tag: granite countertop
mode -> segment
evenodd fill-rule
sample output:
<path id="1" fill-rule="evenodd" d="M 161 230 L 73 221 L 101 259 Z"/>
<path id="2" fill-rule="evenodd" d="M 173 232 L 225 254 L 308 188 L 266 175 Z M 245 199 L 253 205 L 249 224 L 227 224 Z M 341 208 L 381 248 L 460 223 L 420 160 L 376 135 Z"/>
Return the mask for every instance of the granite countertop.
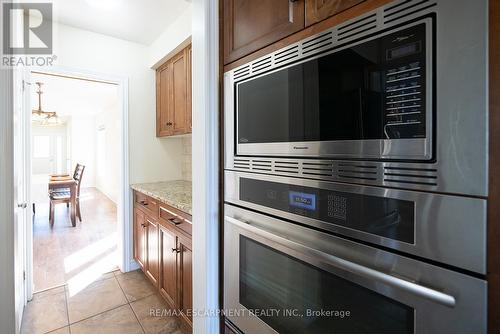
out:
<path id="1" fill-rule="evenodd" d="M 132 184 L 131 188 L 154 198 L 171 206 L 191 215 L 192 213 L 192 185 L 191 181 L 177 180 L 175 181 L 166 181 L 150 183 Z"/>

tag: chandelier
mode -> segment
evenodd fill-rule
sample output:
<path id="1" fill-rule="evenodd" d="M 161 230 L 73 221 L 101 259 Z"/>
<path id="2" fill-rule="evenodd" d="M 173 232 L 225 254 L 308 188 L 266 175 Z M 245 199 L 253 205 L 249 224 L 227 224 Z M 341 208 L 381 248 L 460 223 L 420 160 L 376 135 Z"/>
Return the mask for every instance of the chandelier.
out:
<path id="1" fill-rule="evenodd" d="M 38 82 L 34 83 L 38 86 L 37 92 L 38 96 L 38 109 L 32 109 L 32 121 L 40 125 L 57 125 L 61 123 L 58 117 L 56 112 L 48 112 L 42 110 L 41 101 L 41 96 L 43 93 L 41 88 L 43 84 L 42 82 Z"/>

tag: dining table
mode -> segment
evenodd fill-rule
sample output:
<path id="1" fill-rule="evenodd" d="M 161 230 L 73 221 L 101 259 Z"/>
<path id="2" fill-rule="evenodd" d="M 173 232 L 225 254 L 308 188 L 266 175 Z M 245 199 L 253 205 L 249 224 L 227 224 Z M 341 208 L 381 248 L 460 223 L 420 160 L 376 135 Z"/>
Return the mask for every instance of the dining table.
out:
<path id="1" fill-rule="evenodd" d="M 49 176 L 49 180 L 48 184 L 49 192 L 56 191 L 59 189 L 70 189 L 70 214 L 72 226 L 75 227 L 76 225 L 76 189 L 77 181 L 73 177 L 68 174 L 53 174 Z"/>

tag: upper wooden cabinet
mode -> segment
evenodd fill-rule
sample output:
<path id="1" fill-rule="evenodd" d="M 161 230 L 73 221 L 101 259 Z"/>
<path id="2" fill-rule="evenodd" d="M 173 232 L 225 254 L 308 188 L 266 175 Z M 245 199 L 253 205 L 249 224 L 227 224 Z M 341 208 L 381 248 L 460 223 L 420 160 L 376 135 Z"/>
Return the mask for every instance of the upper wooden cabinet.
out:
<path id="1" fill-rule="evenodd" d="M 362 2 L 366 0 L 305 0 L 305 9 L 306 13 L 305 20 L 305 25 L 308 26 L 315 23 L 341 12 Z"/>
<path id="2" fill-rule="evenodd" d="M 227 64 L 281 39 L 304 28 L 304 0 L 224 0 L 224 63 Z"/>
<path id="3" fill-rule="evenodd" d="M 156 133 L 158 137 L 186 134 L 191 132 L 191 53 L 191 46 L 189 45 L 163 63 L 156 71 L 156 110 L 157 114 L 156 123 Z"/>

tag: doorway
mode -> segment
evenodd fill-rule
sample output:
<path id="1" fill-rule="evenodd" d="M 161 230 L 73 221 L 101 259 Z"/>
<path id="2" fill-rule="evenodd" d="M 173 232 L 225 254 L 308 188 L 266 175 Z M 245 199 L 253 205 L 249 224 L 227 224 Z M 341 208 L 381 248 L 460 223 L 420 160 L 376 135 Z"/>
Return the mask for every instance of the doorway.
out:
<path id="1" fill-rule="evenodd" d="M 128 271 L 130 267 L 128 244 L 125 237 L 128 226 L 129 195 L 127 156 L 127 85 L 124 79 L 60 69 L 47 72 L 31 72 L 29 80 L 31 84 L 30 97 L 32 109 L 57 114 L 48 122 L 36 113 L 32 113 L 31 136 L 31 197 L 33 217 L 28 233 L 28 253 L 32 254 L 32 266 L 28 263 L 27 281 L 32 293 L 64 285 L 70 295 L 74 295 L 89 285 L 117 269 Z M 72 227 L 71 204 L 55 202 L 53 192 L 60 189 L 49 189 L 50 179 L 65 178 L 77 180 L 75 190 L 77 214 L 76 226 Z M 85 166 L 82 174 L 76 177 L 75 168 L 78 164 Z M 51 203 L 54 208 L 52 224 L 50 217 Z"/>

